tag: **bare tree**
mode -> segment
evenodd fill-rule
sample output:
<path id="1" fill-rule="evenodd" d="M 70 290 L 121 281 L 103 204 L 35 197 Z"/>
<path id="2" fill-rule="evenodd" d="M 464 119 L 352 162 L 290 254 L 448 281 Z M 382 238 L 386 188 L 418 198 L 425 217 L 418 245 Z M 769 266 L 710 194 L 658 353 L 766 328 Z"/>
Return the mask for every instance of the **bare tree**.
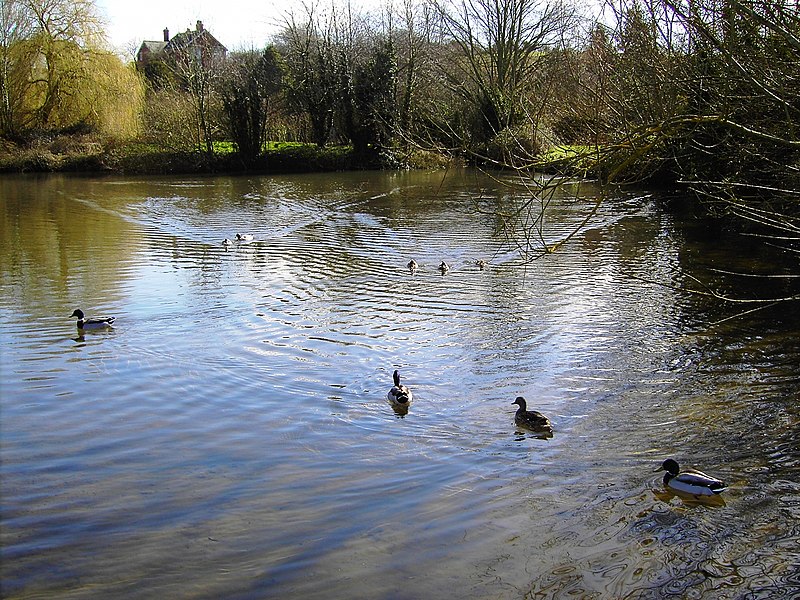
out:
<path id="1" fill-rule="evenodd" d="M 225 56 L 206 43 L 207 38 L 201 35 L 192 35 L 184 38 L 184 43 L 176 45 L 173 51 L 166 60 L 166 64 L 172 71 L 179 86 L 187 92 L 192 109 L 191 114 L 197 148 L 210 156 L 213 155 L 213 142 L 219 129 L 219 101 L 217 90 L 225 62 Z M 198 21 L 198 31 L 193 33 L 204 33 Z"/>
<path id="2" fill-rule="evenodd" d="M 795 0 L 623 0 L 613 4 L 615 22 L 596 46 L 586 49 L 585 97 L 593 97 L 596 131 L 602 131 L 596 151 L 596 172 L 605 180 L 619 183 L 639 181 L 680 186 L 707 211 L 728 221 L 730 225 L 770 245 L 779 247 L 792 257 L 800 254 L 800 79 L 800 9 Z M 777 300 L 800 300 L 800 273 L 761 274 L 765 281 L 786 282 L 782 293 L 758 298 L 733 297 L 706 287 L 695 290 L 724 301 L 769 304 Z M 592 53 L 602 57 L 601 61 L 591 60 Z M 737 273 L 744 278 L 754 274 Z"/>
<path id="3" fill-rule="evenodd" d="M 236 144 L 240 155 L 245 162 L 251 162 L 262 152 L 266 139 L 267 120 L 270 113 L 269 106 L 271 99 L 281 90 L 284 67 L 281 60 L 274 47 L 269 47 L 260 52 L 252 51 L 241 53 L 231 58 L 222 82 L 221 91 L 223 105 L 226 115 L 227 130 Z"/>
<path id="4" fill-rule="evenodd" d="M 558 47 L 564 39 L 567 31 L 575 24 L 574 10 L 563 2 L 542 0 L 436 0 L 435 4 L 445 36 L 457 51 L 445 67 L 450 82 L 474 110 L 474 130 L 480 142 L 487 142 L 504 130 L 514 128 L 524 122 L 529 126 L 531 116 L 537 112 L 531 104 L 537 80 L 547 56 L 546 51 Z"/>
<path id="5" fill-rule="evenodd" d="M 387 35 L 393 42 L 396 51 L 397 61 L 398 95 L 398 133 L 407 146 L 415 136 L 421 133 L 417 128 L 417 121 L 420 116 L 419 105 L 422 100 L 421 95 L 435 95 L 435 87 L 436 79 L 434 75 L 437 43 L 436 35 L 437 31 L 435 13 L 431 4 L 423 0 L 403 0 L 396 16 L 389 12 Z"/>
<path id="6" fill-rule="evenodd" d="M 312 139 L 320 148 L 328 142 L 333 127 L 337 85 L 334 67 L 337 59 L 335 51 L 334 30 L 335 23 L 332 15 L 322 10 L 317 4 L 303 6 L 305 13 L 300 17 L 289 14 L 279 38 L 279 45 L 284 53 L 288 73 L 287 82 L 290 105 L 298 112 L 302 112 L 310 121 Z"/>

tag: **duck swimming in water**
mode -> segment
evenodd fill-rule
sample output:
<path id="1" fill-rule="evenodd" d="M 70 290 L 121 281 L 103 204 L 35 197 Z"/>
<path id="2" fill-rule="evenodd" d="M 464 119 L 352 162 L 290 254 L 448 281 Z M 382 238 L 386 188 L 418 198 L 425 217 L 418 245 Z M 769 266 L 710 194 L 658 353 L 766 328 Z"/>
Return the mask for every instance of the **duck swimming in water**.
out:
<path id="1" fill-rule="evenodd" d="M 517 404 L 519 407 L 515 414 L 515 424 L 519 426 L 535 432 L 552 434 L 552 425 L 548 418 L 539 412 L 534 410 L 527 410 L 526 400 L 521 396 L 516 398 L 513 404 Z"/>
<path id="2" fill-rule="evenodd" d="M 408 269 L 412 272 L 412 273 L 418 269 L 418 263 L 413 259 L 411 259 L 407 264 Z"/>
<path id="3" fill-rule="evenodd" d="M 252 241 L 255 237 L 251 234 L 241 234 L 237 233 L 236 236 L 236 241 L 239 242 L 245 242 Z"/>
<path id="4" fill-rule="evenodd" d="M 438 268 L 441 272 L 443 274 L 450 270 L 450 266 L 444 261 L 442 261 Z"/>
<path id="5" fill-rule="evenodd" d="M 86 318 L 81 309 L 75 309 L 70 318 L 78 317 L 77 326 L 78 330 L 101 329 L 111 327 L 115 320 L 115 317 L 100 317 Z"/>
<path id="6" fill-rule="evenodd" d="M 413 397 L 411 390 L 406 386 L 401 384 L 398 370 L 395 370 L 393 374 L 393 380 L 394 384 L 387 394 L 387 397 L 393 408 L 407 408 L 412 403 Z"/>
<path id="7" fill-rule="evenodd" d="M 680 468 L 678 462 L 672 459 L 667 459 L 662 464 L 660 470 L 666 471 L 663 480 L 664 486 L 669 490 L 697 496 L 709 496 L 719 494 L 727 488 L 726 484 L 722 480 L 718 479 L 696 470 L 690 469 L 680 472 Z"/>

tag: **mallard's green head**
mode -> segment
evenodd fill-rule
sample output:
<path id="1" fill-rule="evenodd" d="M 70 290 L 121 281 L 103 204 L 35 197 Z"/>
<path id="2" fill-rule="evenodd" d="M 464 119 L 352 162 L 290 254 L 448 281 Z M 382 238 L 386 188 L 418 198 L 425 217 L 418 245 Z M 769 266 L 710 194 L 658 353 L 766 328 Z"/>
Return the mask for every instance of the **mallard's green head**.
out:
<path id="1" fill-rule="evenodd" d="M 662 464 L 661 470 L 666 471 L 674 476 L 678 475 L 679 471 L 679 464 L 675 460 L 670 458 L 665 460 Z"/>

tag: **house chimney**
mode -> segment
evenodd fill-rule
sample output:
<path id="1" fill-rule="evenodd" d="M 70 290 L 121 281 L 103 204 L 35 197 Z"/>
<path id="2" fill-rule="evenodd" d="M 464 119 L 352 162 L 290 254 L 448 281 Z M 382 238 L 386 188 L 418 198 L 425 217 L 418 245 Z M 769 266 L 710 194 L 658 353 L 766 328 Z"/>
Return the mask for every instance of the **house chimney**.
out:
<path id="1" fill-rule="evenodd" d="M 169 30 L 168 28 L 164 28 L 163 33 L 163 41 L 165 42 L 169 42 Z"/>
<path id="2" fill-rule="evenodd" d="M 204 28 L 203 23 L 202 21 L 198 20 L 197 19 L 196 26 L 196 31 L 198 32 L 202 32 Z"/>

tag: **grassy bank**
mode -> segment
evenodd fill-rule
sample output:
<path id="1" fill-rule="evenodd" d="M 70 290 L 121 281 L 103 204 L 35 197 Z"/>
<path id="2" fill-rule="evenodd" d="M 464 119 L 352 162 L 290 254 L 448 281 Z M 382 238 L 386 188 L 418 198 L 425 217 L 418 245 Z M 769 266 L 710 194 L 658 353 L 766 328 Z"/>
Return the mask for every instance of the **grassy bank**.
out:
<path id="1" fill-rule="evenodd" d="M 443 157 L 419 152 L 403 156 L 380 154 L 368 157 L 356 157 L 350 146 L 329 146 L 321 149 L 314 144 L 269 142 L 261 156 L 247 163 L 237 154 L 232 144 L 224 142 L 215 144 L 213 153 L 168 149 L 141 142 L 114 143 L 87 136 L 61 136 L 39 139 L 22 145 L 0 139 L 0 173 L 49 172 L 65 172 L 137 174 L 173 174 L 250 172 L 267 174 L 274 173 L 316 172 L 407 167 L 441 166 Z"/>

